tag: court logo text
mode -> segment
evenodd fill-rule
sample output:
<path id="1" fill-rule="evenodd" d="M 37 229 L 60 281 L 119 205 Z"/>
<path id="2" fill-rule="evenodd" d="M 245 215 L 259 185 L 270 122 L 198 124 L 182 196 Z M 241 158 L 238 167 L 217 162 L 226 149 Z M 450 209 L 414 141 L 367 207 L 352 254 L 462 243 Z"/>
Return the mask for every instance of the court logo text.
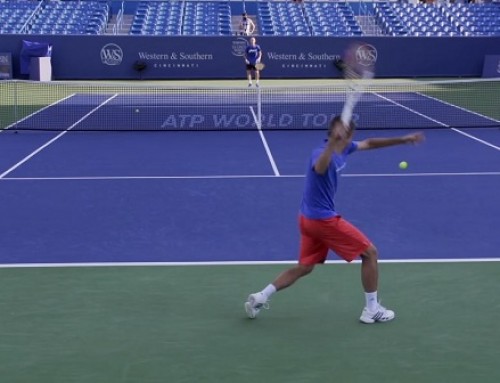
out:
<path id="1" fill-rule="evenodd" d="M 246 39 L 241 37 L 232 41 L 232 54 L 239 57 L 244 56 L 247 45 L 248 44 Z"/>
<path id="2" fill-rule="evenodd" d="M 109 43 L 102 47 L 100 54 L 101 60 L 103 64 L 113 66 L 121 64 L 123 57 L 123 52 L 120 46 L 113 43 Z"/>
<path id="3" fill-rule="evenodd" d="M 355 53 L 356 57 L 356 60 L 360 65 L 365 66 L 371 66 L 375 64 L 377 60 L 378 54 L 377 50 L 373 45 L 367 44 L 363 44 L 358 47 Z"/>

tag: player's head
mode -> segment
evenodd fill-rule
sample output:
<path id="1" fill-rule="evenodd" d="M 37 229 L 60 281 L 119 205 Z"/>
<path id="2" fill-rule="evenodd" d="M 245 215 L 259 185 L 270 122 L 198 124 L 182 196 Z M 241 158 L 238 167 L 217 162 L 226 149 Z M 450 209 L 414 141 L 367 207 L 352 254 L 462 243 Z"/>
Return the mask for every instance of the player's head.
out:
<path id="1" fill-rule="evenodd" d="M 250 45 L 254 46 L 256 44 L 256 40 L 253 36 L 251 39 L 250 37 Z"/>
<path id="2" fill-rule="evenodd" d="M 330 122 L 328 129 L 328 133 L 327 133 L 329 137 L 333 135 L 338 136 L 336 137 L 350 139 L 354 133 L 356 127 L 355 122 L 351 119 L 349 126 L 346 127 L 342 121 L 341 116 L 335 116 Z"/>

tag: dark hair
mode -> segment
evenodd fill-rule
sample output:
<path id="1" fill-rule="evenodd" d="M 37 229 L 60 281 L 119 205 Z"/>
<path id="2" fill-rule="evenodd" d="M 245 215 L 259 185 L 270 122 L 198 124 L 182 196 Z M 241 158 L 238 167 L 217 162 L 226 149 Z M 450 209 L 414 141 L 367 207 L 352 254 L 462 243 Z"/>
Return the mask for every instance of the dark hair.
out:
<path id="1" fill-rule="evenodd" d="M 328 135 L 329 137 L 334 128 L 336 124 L 340 123 L 343 124 L 342 120 L 340 115 L 338 115 L 331 119 L 331 120 L 329 124 L 328 131 Z M 349 129 L 352 133 L 356 128 L 356 125 L 354 121 L 351 118 L 349 125 Z"/>

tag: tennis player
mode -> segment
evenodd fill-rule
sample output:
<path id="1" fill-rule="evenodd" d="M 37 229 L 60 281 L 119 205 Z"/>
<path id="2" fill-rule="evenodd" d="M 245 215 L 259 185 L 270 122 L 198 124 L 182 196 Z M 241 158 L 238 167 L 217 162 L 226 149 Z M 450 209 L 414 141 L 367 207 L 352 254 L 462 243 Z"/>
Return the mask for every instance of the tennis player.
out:
<path id="1" fill-rule="evenodd" d="M 256 64 L 261 62 L 262 55 L 262 51 L 259 45 L 256 44 L 256 40 L 253 36 L 246 48 L 245 52 L 246 74 L 247 72 L 248 86 L 251 87 L 252 85 L 252 71 L 255 77 L 256 83 L 256 87 L 259 87 L 260 73 L 256 68 Z"/>
<path id="2" fill-rule="evenodd" d="M 377 296 L 378 280 L 378 253 L 376 248 L 368 238 L 357 228 L 341 216 L 336 210 L 334 201 L 339 177 L 338 173 L 345 167 L 347 156 L 356 151 L 375 149 L 404 144 L 416 144 L 424 140 L 423 133 L 416 133 L 390 138 L 371 138 L 360 141 L 352 141 L 354 125 L 345 126 L 339 115 L 330 122 L 327 140 L 312 152 L 306 175 L 305 188 L 299 214 L 299 226 L 301 235 L 299 260 L 297 265 L 283 272 L 270 284 L 261 291 L 250 295 L 244 306 L 248 317 L 255 318 L 263 307 L 267 308 L 270 297 L 276 292 L 288 287 L 314 270 L 315 265 L 325 263 L 329 248 L 348 263 L 361 256 L 361 277 L 366 303 L 359 320 L 364 323 L 386 322 L 395 318 L 395 312 L 387 309 L 380 304 Z"/>

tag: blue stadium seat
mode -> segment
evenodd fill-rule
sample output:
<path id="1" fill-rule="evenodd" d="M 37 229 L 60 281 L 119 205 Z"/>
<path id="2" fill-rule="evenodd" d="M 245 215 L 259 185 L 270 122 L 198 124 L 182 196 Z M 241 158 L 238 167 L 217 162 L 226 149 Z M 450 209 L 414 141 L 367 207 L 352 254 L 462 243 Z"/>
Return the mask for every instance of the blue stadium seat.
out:
<path id="1" fill-rule="evenodd" d="M 28 33 L 35 34 L 99 34 L 105 29 L 110 15 L 110 10 L 108 4 L 104 2 L 99 1 L 77 2 L 59 2 L 54 2 L 40 3 L 29 22 L 27 29 Z"/>

